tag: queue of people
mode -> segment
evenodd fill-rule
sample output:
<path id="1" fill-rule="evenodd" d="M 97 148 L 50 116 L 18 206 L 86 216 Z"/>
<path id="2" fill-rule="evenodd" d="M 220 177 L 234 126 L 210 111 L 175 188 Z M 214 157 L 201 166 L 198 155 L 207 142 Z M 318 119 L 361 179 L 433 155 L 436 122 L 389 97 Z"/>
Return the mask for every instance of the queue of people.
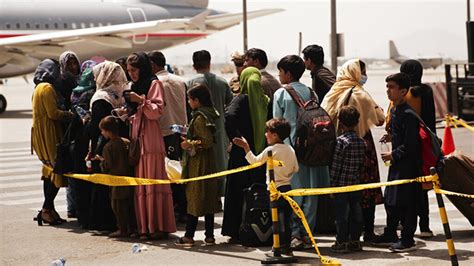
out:
<path id="1" fill-rule="evenodd" d="M 177 230 L 177 223 L 186 224 L 186 233 L 175 242 L 179 246 L 193 246 L 198 217 L 205 217 L 205 245 L 214 245 L 214 214 L 224 211 L 221 235 L 229 237 L 229 244 L 240 243 L 244 211 L 244 190 L 255 184 L 266 184 L 265 166 L 215 179 L 182 184 L 127 187 L 111 187 L 65 177 L 58 170 L 57 145 L 65 142 L 65 136 L 74 143 L 69 171 L 77 173 L 97 173 L 167 180 L 165 158 L 181 161 L 183 169 L 181 176 L 185 179 L 236 168 L 265 160 L 267 151 L 271 150 L 277 160 L 282 160 L 285 166 L 275 168 L 276 186 L 283 192 L 293 189 L 331 187 L 380 182 L 377 155 L 371 129 L 386 124 L 387 134 L 381 141 L 392 143 L 392 152 L 382 153 L 382 160 L 391 163 L 388 180 L 408 179 L 421 175 L 421 159 L 416 118 L 405 110 L 413 108 L 431 129 L 435 131 L 432 89 L 421 83 L 422 69 L 417 61 L 411 60 L 402 66 L 401 72 L 387 77 L 387 94 L 391 103 L 387 115 L 364 88 L 367 78 L 367 65 L 359 59 L 348 60 L 335 75 L 323 66 L 324 52 L 319 45 L 310 45 L 303 50 L 304 58 L 294 55 L 285 56 L 277 64 L 279 81 L 265 70 L 268 60 L 265 51 L 253 47 L 244 54 L 234 53 L 232 59 L 238 71 L 231 83 L 211 72 L 211 54 L 203 49 L 192 54 L 193 67 L 198 74 L 187 81 L 167 71 L 165 55 L 159 51 L 134 53 L 117 61 L 87 60 L 81 65 L 78 57 L 72 52 L 64 52 L 58 60 L 44 59 L 36 69 L 34 81 L 36 85 L 33 97 L 32 147 L 43 164 L 44 203 L 36 218 L 39 224 L 57 225 L 67 222 L 55 211 L 54 200 L 60 187 L 67 187 L 68 218 L 76 218 L 83 229 L 110 231 L 109 237 L 138 237 L 142 240 L 165 239 Z M 419 184 L 410 184 L 397 187 L 387 187 L 383 196 L 381 188 L 331 195 L 331 201 L 335 214 L 327 219 L 335 224 L 336 242 L 331 248 L 335 252 L 348 253 L 362 250 L 361 234 L 364 242 L 390 246 L 393 252 L 403 252 L 415 249 L 414 237 L 418 214 L 422 237 L 430 237 L 427 197 Z M 295 151 L 297 119 L 302 110 L 289 91 L 297 94 L 302 101 L 316 100 L 334 124 L 337 135 L 332 162 L 325 165 L 309 166 L 299 161 Z M 280 230 L 283 252 L 292 256 L 291 251 L 312 245 L 303 226 L 286 202 L 279 202 L 283 226 Z M 317 196 L 294 197 L 304 212 L 313 234 L 319 219 L 326 217 Z M 387 226 L 383 234 L 378 236 L 374 233 L 375 206 L 384 203 L 387 213 Z M 306 69 L 311 71 L 312 86 L 308 87 L 299 81 Z M 136 163 L 131 163 L 131 150 L 138 148 Z M 186 133 L 170 130 L 176 125 L 188 128 Z M 403 226 L 400 240 L 396 232 L 399 223 Z"/>

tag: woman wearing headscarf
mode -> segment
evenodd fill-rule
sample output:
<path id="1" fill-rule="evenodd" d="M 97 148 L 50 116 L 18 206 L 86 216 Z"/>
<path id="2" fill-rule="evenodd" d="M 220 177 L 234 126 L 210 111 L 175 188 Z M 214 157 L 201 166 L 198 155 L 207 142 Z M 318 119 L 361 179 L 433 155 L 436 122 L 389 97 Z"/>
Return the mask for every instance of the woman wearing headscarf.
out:
<path id="1" fill-rule="evenodd" d="M 350 105 L 356 107 L 360 114 L 359 124 L 356 128 L 357 135 L 365 140 L 366 144 L 366 154 L 363 172 L 361 174 L 361 183 L 371 183 L 380 182 L 380 178 L 376 151 L 374 141 L 370 129 L 375 126 L 379 126 L 383 125 L 385 117 L 383 111 L 372 98 L 363 86 L 367 80 L 366 69 L 365 63 L 358 59 L 353 59 L 346 62 L 338 72 L 335 83 L 324 99 L 321 105 L 328 113 L 335 124 L 337 132 L 340 132 L 337 116 L 340 108 L 345 105 Z M 364 241 L 369 241 L 373 239 L 374 233 L 375 205 L 383 203 L 382 191 L 379 187 L 378 189 L 363 190 L 361 205 L 363 211 L 364 225 Z"/>
<path id="2" fill-rule="evenodd" d="M 159 125 L 159 121 L 164 109 L 164 96 L 163 87 L 151 70 L 151 65 L 147 55 L 144 53 L 133 53 L 127 59 L 127 69 L 132 82 L 130 97 L 130 101 L 137 106 L 136 111 L 132 118 L 132 138 L 139 138 L 141 146 L 141 154 L 139 162 L 135 169 L 136 177 L 158 179 L 167 179 L 167 174 L 164 159 L 166 155 L 163 137 Z M 172 193 L 170 185 L 148 185 L 146 186 L 137 186 L 135 192 L 135 208 L 137 219 L 137 224 L 141 239 L 146 239 L 151 238 L 158 239 L 162 239 L 167 237 L 169 233 L 176 232 L 176 228 Z"/>
<path id="3" fill-rule="evenodd" d="M 241 94 L 235 96 L 225 111 L 225 126 L 228 138 L 231 140 L 236 137 L 244 137 L 248 142 L 251 149 L 254 154 L 258 154 L 266 147 L 265 132 L 265 125 L 267 118 L 267 114 L 269 99 L 265 94 L 261 85 L 261 75 L 258 69 L 254 67 L 248 67 L 240 74 L 240 82 Z M 256 169 L 239 173 L 228 175 L 226 184 L 224 213 L 222 230 L 222 234 L 231 237 L 230 242 L 236 242 L 239 238 L 239 229 L 242 219 L 243 199 L 244 201 L 243 189 L 250 187 L 254 183 L 265 184 L 265 168 L 261 167 Z M 234 145 L 233 145 L 230 152 L 229 169 L 232 169 L 243 166 L 248 165 L 244 150 Z"/>
<path id="4" fill-rule="evenodd" d="M 410 79 L 410 88 L 405 97 L 408 105 L 415 110 L 415 111 L 422 119 L 431 131 L 436 134 L 436 120 L 435 107 L 432 88 L 429 86 L 421 82 L 423 71 L 423 66 L 418 60 L 406 60 L 400 67 L 400 72 L 407 74 Z M 428 190 L 423 190 L 420 199 L 420 205 L 418 210 L 420 233 L 420 238 L 429 238 L 434 235 L 429 226 L 429 213 Z M 391 101 L 387 112 L 386 125 L 386 130 L 390 135 L 390 113 L 393 106 Z M 385 135 L 382 140 L 390 140 Z"/>
<path id="5" fill-rule="evenodd" d="M 50 59 L 45 59 L 39 64 L 34 75 L 34 82 L 36 86 L 33 94 L 32 103 L 33 120 L 31 141 L 32 146 L 39 159 L 43 163 L 42 174 L 44 196 L 45 198 L 42 209 L 37 216 L 37 221 L 40 226 L 44 222 L 54 226 L 66 221 L 60 218 L 54 207 L 54 200 L 60 188 L 67 185 L 65 178 L 61 175 L 53 173 L 51 168 L 54 167 L 56 156 L 56 145 L 61 142 L 63 132 L 61 126 L 61 121 L 68 121 L 72 119 L 73 113 L 64 110 L 59 92 L 60 76 L 59 65 L 57 61 Z"/>
<path id="6" fill-rule="evenodd" d="M 71 107 L 71 97 L 72 91 L 77 85 L 81 72 L 81 67 L 80 62 L 78 57 L 75 52 L 69 51 L 65 51 L 60 55 L 59 59 L 61 75 L 61 87 L 60 91 L 65 100 L 65 104 L 68 111 Z"/>
<path id="7" fill-rule="evenodd" d="M 96 158 L 96 155 L 101 155 L 106 139 L 101 135 L 101 131 L 99 128 L 99 124 L 102 119 L 110 114 L 113 109 L 121 107 L 124 103 L 123 92 L 127 82 L 125 74 L 120 66 L 114 62 L 106 61 L 93 67 L 93 72 L 97 88 L 90 102 L 91 110 L 91 119 L 87 127 L 87 131 L 91 140 L 88 158 Z M 82 226 L 86 228 L 100 230 L 106 230 L 110 231 L 115 230 L 116 222 L 110 203 L 110 198 L 109 196 L 110 190 L 108 186 L 96 184 L 91 184 L 89 217 L 81 219 L 85 221 Z M 93 160 L 93 172 L 100 172 L 99 160 Z M 82 200 L 80 202 L 87 202 Z"/>

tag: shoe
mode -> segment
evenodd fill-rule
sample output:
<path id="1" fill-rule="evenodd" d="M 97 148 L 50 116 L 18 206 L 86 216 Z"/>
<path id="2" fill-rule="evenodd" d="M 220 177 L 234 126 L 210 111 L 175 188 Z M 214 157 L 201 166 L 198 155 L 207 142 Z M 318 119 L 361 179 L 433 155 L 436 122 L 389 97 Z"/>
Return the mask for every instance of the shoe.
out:
<path id="1" fill-rule="evenodd" d="M 388 237 L 384 234 L 378 236 L 376 235 L 371 243 L 375 246 L 388 247 L 392 244 L 397 242 L 398 240 L 398 238 L 390 238 Z"/>
<path id="2" fill-rule="evenodd" d="M 299 237 L 294 237 L 291 241 L 290 245 L 293 250 L 300 250 L 304 249 L 304 246 L 305 244 L 302 239 L 298 238 Z"/>
<path id="3" fill-rule="evenodd" d="M 204 240 L 205 245 L 208 246 L 212 246 L 216 244 L 215 238 L 211 237 L 206 237 Z"/>
<path id="4" fill-rule="evenodd" d="M 407 252 L 416 250 L 417 249 L 415 244 L 413 244 L 409 246 L 404 245 L 401 240 L 396 243 L 392 244 L 389 248 L 392 252 L 399 253 Z"/>
<path id="5" fill-rule="evenodd" d="M 352 251 L 356 252 L 361 251 L 363 250 L 362 245 L 363 244 L 359 241 L 352 241 L 350 242 L 349 242 L 347 246 L 350 251 Z"/>
<path id="6" fill-rule="evenodd" d="M 52 226 L 58 225 L 62 224 L 62 221 L 55 218 L 54 215 L 53 211 L 44 209 L 40 210 L 39 209 L 37 216 L 32 219 L 35 221 L 37 221 L 38 225 L 38 226 L 42 226 L 44 222 Z"/>
<path id="7" fill-rule="evenodd" d="M 363 241 L 367 243 L 369 243 L 373 242 L 376 236 L 373 232 L 372 233 L 364 234 Z"/>
<path id="8" fill-rule="evenodd" d="M 116 231 L 111 233 L 108 236 L 112 238 L 119 238 L 128 237 L 128 234 L 125 233 L 119 230 Z"/>
<path id="9" fill-rule="evenodd" d="M 340 244 L 337 240 L 331 247 L 331 251 L 335 252 L 336 253 L 349 253 L 350 251 L 348 247 L 348 243 L 347 242 L 341 243 Z"/>
<path id="10" fill-rule="evenodd" d="M 184 237 L 179 237 L 175 243 L 176 246 L 187 247 L 193 247 L 194 245 L 194 240 L 192 238 Z"/>
<path id="11" fill-rule="evenodd" d="M 148 234 L 140 234 L 139 237 L 140 240 L 145 241 L 150 240 L 150 238 Z"/>
<path id="12" fill-rule="evenodd" d="M 419 237 L 424 239 L 433 237 L 434 235 L 432 231 L 430 230 L 426 231 L 421 231 L 419 235 Z"/>

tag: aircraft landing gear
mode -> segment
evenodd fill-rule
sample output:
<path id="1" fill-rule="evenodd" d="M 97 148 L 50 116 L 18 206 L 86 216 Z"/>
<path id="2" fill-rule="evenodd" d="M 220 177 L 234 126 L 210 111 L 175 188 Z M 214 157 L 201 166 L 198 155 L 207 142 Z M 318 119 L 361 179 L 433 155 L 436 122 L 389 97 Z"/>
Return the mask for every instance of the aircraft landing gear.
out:
<path id="1" fill-rule="evenodd" d="M 6 109 L 7 105 L 7 101 L 5 97 L 1 94 L 0 95 L 0 113 L 3 113 Z"/>

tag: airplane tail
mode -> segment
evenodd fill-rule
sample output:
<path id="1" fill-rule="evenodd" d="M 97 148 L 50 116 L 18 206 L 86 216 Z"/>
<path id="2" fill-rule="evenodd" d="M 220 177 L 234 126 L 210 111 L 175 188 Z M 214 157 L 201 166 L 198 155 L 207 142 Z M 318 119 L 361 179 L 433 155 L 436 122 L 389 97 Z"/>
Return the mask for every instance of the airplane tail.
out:
<path id="1" fill-rule="evenodd" d="M 205 9 L 209 6 L 208 5 L 209 0 L 175 0 L 171 1 L 167 0 L 142 0 L 142 2 L 153 4 L 161 6 L 171 6 L 184 7 L 201 8 Z"/>
<path id="2" fill-rule="evenodd" d="M 400 55 L 395 44 L 391 39 L 389 42 L 389 49 L 390 59 L 394 59 L 398 57 L 400 57 Z"/>

